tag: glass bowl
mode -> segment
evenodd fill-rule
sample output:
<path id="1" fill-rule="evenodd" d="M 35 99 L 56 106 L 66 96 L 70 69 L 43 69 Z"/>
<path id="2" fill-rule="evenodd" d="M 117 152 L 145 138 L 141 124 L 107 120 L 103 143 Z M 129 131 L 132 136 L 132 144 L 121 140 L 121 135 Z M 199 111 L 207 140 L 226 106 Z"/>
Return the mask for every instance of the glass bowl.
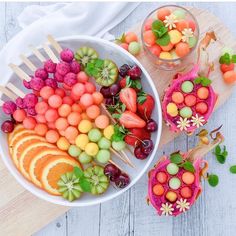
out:
<path id="1" fill-rule="evenodd" d="M 145 19 L 142 25 L 141 31 L 141 35 L 142 43 L 146 55 L 150 61 L 156 65 L 158 69 L 167 70 L 171 70 L 180 69 L 189 64 L 193 62 L 193 58 L 194 52 L 198 43 L 199 37 L 199 27 L 198 23 L 196 19 L 191 12 L 183 7 L 175 5 L 166 5 L 158 8 L 152 11 Z M 189 44 L 190 50 L 186 54 L 182 56 L 178 56 L 175 51 L 177 43 L 170 45 L 174 45 L 170 52 L 165 52 L 163 57 L 163 51 L 160 47 L 165 47 L 161 46 L 154 46 L 159 44 L 155 43 L 151 45 L 147 43 L 147 40 L 145 40 L 144 33 L 148 31 L 148 30 L 153 32 L 151 26 L 153 25 L 148 22 L 152 22 L 159 19 L 157 17 L 158 12 L 167 10 L 170 11 L 173 16 L 174 14 L 175 27 L 171 29 L 168 27 L 169 31 L 179 29 L 184 29 L 184 23 L 190 24 L 186 28 L 195 30 L 192 30 L 194 36 L 191 44 L 189 40 L 184 42 Z M 166 15 L 164 13 L 163 16 L 159 16 L 162 20 L 166 20 L 166 18 L 162 18 Z M 181 39 L 179 43 L 183 43 L 185 39 Z M 166 23 L 163 22 L 165 27 L 167 27 Z M 152 49 L 156 48 L 156 52 Z M 163 58 L 167 56 L 170 58 Z M 161 55 L 159 50 L 157 49 L 161 50 Z M 182 27 L 180 26 L 183 22 Z M 183 37 L 182 31 L 181 32 Z M 183 50 L 178 50 L 181 51 Z"/>

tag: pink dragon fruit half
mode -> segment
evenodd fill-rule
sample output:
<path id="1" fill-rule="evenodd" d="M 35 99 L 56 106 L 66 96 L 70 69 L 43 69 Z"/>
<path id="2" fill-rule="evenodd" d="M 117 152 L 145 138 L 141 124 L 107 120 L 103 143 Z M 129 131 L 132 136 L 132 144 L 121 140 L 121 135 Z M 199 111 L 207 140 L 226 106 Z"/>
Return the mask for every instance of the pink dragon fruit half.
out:
<path id="1" fill-rule="evenodd" d="M 179 73 L 173 81 L 171 85 L 166 91 L 163 98 L 162 105 L 163 116 L 166 123 L 170 128 L 171 131 L 177 132 L 184 131 L 191 134 L 195 131 L 195 129 L 206 124 L 209 118 L 212 113 L 217 100 L 217 96 L 213 89 L 211 85 L 205 86 L 200 85 L 202 84 L 195 84 L 194 80 L 198 77 L 199 66 L 195 65 L 192 70 L 187 73 L 182 75 Z M 192 90 L 187 92 L 182 90 L 182 87 L 186 81 L 192 84 Z M 173 97 L 176 93 L 180 97 L 178 102 L 175 101 Z M 172 106 L 176 113 L 168 111 L 168 106 Z M 203 89 L 206 94 L 202 95 L 201 92 Z M 182 111 L 185 112 L 182 115 Z"/>
<path id="2" fill-rule="evenodd" d="M 202 130 L 199 135 L 199 144 L 193 149 L 185 153 L 176 152 L 170 155 L 170 159 L 168 156 L 163 156 L 149 173 L 148 190 L 148 202 L 150 202 L 157 211 L 158 215 L 176 216 L 190 209 L 202 192 L 201 181 L 201 177 L 206 178 L 205 174 L 208 168 L 208 162 L 202 158 L 209 152 L 224 140 L 224 138 L 219 131 L 220 127 L 210 133 L 210 137 L 214 140 L 211 143 L 207 137 L 208 133 L 206 130 Z M 217 133 L 214 139 L 213 133 Z"/>

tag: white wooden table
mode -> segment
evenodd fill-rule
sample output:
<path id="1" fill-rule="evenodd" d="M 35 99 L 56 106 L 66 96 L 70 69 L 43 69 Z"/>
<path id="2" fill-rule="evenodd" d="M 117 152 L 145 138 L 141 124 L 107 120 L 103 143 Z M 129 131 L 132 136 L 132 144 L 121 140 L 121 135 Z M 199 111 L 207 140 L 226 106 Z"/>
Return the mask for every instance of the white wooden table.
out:
<path id="1" fill-rule="evenodd" d="M 219 185 L 215 188 L 210 187 L 207 183 L 203 184 L 203 194 L 189 212 L 177 218 L 165 217 L 158 217 L 153 208 L 147 205 L 145 200 L 147 189 L 147 177 L 146 175 L 132 188 L 120 197 L 106 203 L 91 207 L 77 208 L 73 208 L 37 233 L 34 236 L 123 236 L 125 235 L 146 236 L 150 235 L 159 236 L 171 235 L 176 236 L 184 235 L 189 236 L 216 236 L 220 235 L 229 236 L 236 235 L 236 176 L 229 173 L 228 169 L 231 164 L 236 164 L 236 139 L 235 135 L 236 131 L 236 121 L 235 117 L 236 107 L 236 94 L 233 94 L 229 101 L 212 116 L 210 124 L 206 127 L 212 129 L 223 124 L 222 130 L 226 138 L 225 143 L 228 149 L 229 153 L 228 161 L 225 165 L 221 165 L 216 162 L 212 154 L 207 157 L 210 163 L 210 172 L 217 173 L 220 179 Z M 17 23 L 17 17 L 26 6 L 33 3 L 0 3 L 0 48 L 17 33 L 20 29 Z M 184 3 L 181 5 L 190 5 L 209 10 L 223 20 L 236 37 L 236 18 L 235 13 L 236 7 L 236 3 Z M 140 21 L 153 9 L 162 4 L 158 3 L 143 3 L 135 9 L 136 10 L 120 24 L 112 30 L 112 33 L 118 36 Z M 156 160 L 164 153 L 170 153 L 176 150 L 180 149 L 184 151 L 194 146 L 196 142 L 196 137 L 187 137 L 183 135 L 172 142 L 157 153 Z"/>

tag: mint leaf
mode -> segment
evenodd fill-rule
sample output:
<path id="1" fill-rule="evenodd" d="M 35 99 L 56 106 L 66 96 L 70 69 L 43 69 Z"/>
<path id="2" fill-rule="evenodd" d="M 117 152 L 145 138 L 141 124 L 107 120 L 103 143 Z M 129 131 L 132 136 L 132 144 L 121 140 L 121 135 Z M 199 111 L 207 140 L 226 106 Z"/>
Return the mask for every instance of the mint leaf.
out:
<path id="1" fill-rule="evenodd" d="M 236 55 L 232 55 L 231 60 L 232 63 L 236 63 Z"/>
<path id="2" fill-rule="evenodd" d="M 200 84 L 202 79 L 200 78 L 202 77 L 196 77 L 198 78 L 194 79 L 194 83 L 196 84 Z"/>
<path id="3" fill-rule="evenodd" d="M 236 165 L 234 165 L 229 168 L 231 169 L 229 169 L 232 174 L 236 174 Z"/>
<path id="4" fill-rule="evenodd" d="M 182 155 L 181 157 L 180 153 L 172 153 L 170 156 L 170 160 L 171 162 L 176 164 L 180 164 L 183 160 Z"/>
<path id="5" fill-rule="evenodd" d="M 183 166 L 184 169 L 190 172 L 194 173 L 195 171 L 195 169 L 192 163 L 188 161 L 185 161 L 182 166 Z"/>
<path id="6" fill-rule="evenodd" d="M 154 29 L 153 32 L 156 36 L 157 38 L 161 38 L 164 34 L 168 32 L 168 28 L 164 27 L 166 26 L 162 26 L 158 29 Z"/>
<path id="7" fill-rule="evenodd" d="M 74 167 L 73 171 L 76 177 L 80 179 L 84 174 L 82 170 L 78 167 Z"/>
<path id="8" fill-rule="evenodd" d="M 224 164 L 226 160 L 226 157 L 224 155 L 218 154 L 216 156 L 217 161 L 222 164 Z"/>
<path id="9" fill-rule="evenodd" d="M 121 115 L 116 113 L 111 115 L 113 116 L 112 117 L 116 119 L 119 119 Z"/>
<path id="10" fill-rule="evenodd" d="M 133 80 L 134 88 L 136 88 L 140 90 L 141 88 L 142 90 L 142 85 L 140 81 L 141 80 Z"/>
<path id="11" fill-rule="evenodd" d="M 209 175 L 208 176 L 208 182 L 210 186 L 214 187 L 218 185 L 219 181 L 219 179 L 217 175 L 213 174 Z"/>
<path id="12" fill-rule="evenodd" d="M 89 181 L 84 177 L 81 177 L 79 182 L 81 189 L 85 192 L 91 192 L 91 185 Z"/>
<path id="13" fill-rule="evenodd" d="M 204 78 L 201 83 L 203 87 L 204 86 L 205 87 L 210 85 L 212 82 L 210 79 L 204 77 Z"/>
<path id="14" fill-rule="evenodd" d="M 215 148 L 215 154 L 220 154 L 221 152 L 220 144 L 219 146 L 218 144 Z"/>
<path id="15" fill-rule="evenodd" d="M 225 64 L 229 65 L 231 61 L 230 56 L 230 54 L 228 53 L 226 53 L 220 57 L 219 62 L 221 64 Z"/>
<path id="16" fill-rule="evenodd" d="M 226 160 L 226 158 L 228 155 L 228 153 L 226 149 L 226 146 L 223 147 L 223 151 L 220 146 L 221 145 L 217 145 L 215 148 L 214 152 L 213 153 L 216 157 L 217 161 L 222 164 L 224 164 Z"/>
<path id="17" fill-rule="evenodd" d="M 114 125 L 114 133 L 111 138 L 112 141 L 123 141 L 125 136 L 127 132 L 127 130 L 123 127 L 118 125 Z"/>
<path id="18" fill-rule="evenodd" d="M 160 20 L 155 20 L 152 24 L 152 31 L 160 29 L 163 25 L 164 27 L 164 23 Z"/>
<path id="19" fill-rule="evenodd" d="M 165 33 L 162 37 L 157 39 L 156 42 L 158 44 L 161 46 L 167 46 L 170 42 L 170 37 L 168 33 Z"/>

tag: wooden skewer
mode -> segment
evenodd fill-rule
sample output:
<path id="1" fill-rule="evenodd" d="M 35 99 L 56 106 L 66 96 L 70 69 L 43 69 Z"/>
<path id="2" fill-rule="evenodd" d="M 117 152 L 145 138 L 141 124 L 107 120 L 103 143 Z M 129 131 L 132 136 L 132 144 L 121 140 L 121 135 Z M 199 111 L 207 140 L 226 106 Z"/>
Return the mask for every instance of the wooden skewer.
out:
<path id="1" fill-rule="evenodd" d="M 34 70 L 35 72 L 37 68 L 36 67 L 25 55 L 21 54 L 20 56 L 21 60 L 25 63 L 30 70 L 34 72 Z"/>
<path id="2" fill-rule="evenodd" d="M 18 97 L 16 95 L 3 86 L 0 86 L 0 92 L 1 92 L 7 96 L 9 98 L 13 100 L 14 100 Z"/>
<path id="3" fill-rule="evenodd" d="M 38 49 L 31 45 L 29 47 L 36 57 L 42 62 L 46 61 L 46 59 L 41 53 Z"/>
<path id="4" fill-rule="evenodd" d="M 16 87 L 16 86 L 11 83 L 8 83 L 6 86 L 6 87 L 16 94 L 20 96 L 18 97 L 24 98 L 26 94 L 22 91 Z"/>
<path id="5" fill-rule="evenodd" d="M 62 48 L 58 42 L 54 39 L 52 35 L 48 35 L 47 38 L 49 42 L 59 54 L 60 54 L 63 49 Z"/>
<path id="6" fill-rule="evenodd" d="M 45 43 L 44 42 L 43 47 L 49 57 L 54 63 L 58 63 L 59 61 L 59 60 L 52 50 L 49 46 L 49 45 Z"/>
<path id="7" fill-rule="evenodd" d="M 108 161 L 115 166 L 123 172 L 125 172 L 120 166 L 113 161 L 111 160 Z"/>
<path id="8" fill-rule="evenodd" d="M 127 164 L 133 168 L 135 168 L 135 166 L 131 163 L 126 160 L 121 154 L 112 148 L 110 148 L 110 151 L 118 157 L 125 163 Z"/>
<path id="9" fill-rule="evenodd" d="M 21 80 L 26 80 L 28 83 L 31 79 L 31 77 L 24 72 L 20 67 L 12 63 L 10 63 L 9 66 L 14 72 L 15 73 L 19 76 L 19 78 L 23 79 Z"/>

